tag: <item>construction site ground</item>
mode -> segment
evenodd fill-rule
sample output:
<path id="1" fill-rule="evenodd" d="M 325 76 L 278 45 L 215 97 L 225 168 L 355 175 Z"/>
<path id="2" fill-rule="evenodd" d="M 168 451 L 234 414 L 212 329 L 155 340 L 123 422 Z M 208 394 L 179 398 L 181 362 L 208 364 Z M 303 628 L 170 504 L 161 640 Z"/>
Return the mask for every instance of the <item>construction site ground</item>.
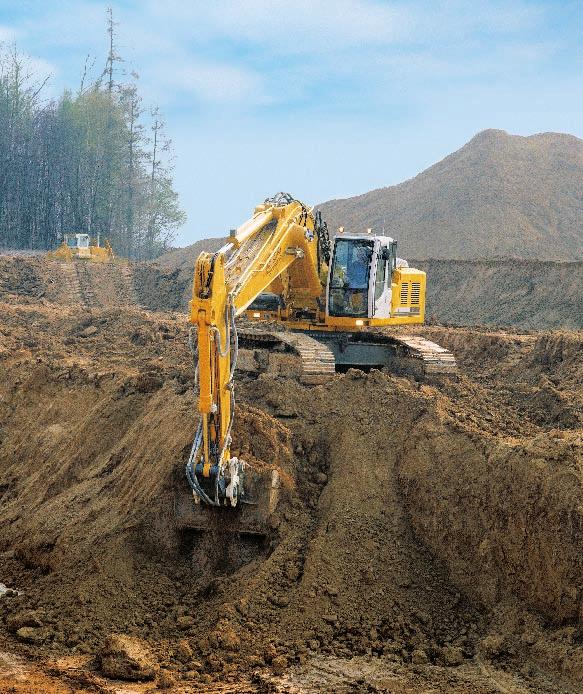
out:
<path id="1" fill-rule="evenodd" d="M 2 258 L 0 272 L 0 692 L 30 693 L 247 692 L 295 693 L 415 692 L 579 692 L 583 691 L 583 333 L 429 326 L 415 331 L 453 351 L 460 367 L 459 377 L 422 382 L 377 371 L 348 370 L 315 387 L 272 373 L 239 373 L 233 452 L 253 465 L 277 466 L 283 481 L 282 497 L 267 538 L 241 537 L 232 532 L 236 518 L 210 512 L 207 532 L 177 531 L 174 513 L 175 494 L 185 491 L 184 466 L 195 430 L 197 404 L 186 314 L 172 310 L 172 286 L 138 278 L 147 268 L 92 267 L 63 270 L 41 258 Z M 159 291 L 169 310 L 152 312 L 143 308 Z"/>

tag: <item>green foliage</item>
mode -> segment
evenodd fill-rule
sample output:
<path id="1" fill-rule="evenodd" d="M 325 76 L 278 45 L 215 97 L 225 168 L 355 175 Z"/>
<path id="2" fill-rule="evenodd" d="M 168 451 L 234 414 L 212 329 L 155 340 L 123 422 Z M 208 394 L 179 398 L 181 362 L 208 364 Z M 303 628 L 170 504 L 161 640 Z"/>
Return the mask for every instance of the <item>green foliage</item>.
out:
<path id="1" fill-rule="evenodd" d="M 0 246 L 15 248 L 46 249 L 56 247 L 66 232 L 86 232 L 94 238 L 109 239 L 116 253 L 138 259 L 154 258 L 172 242 L 174 231 L 186 220 L 172 185 L 170 145 L 163 133 L 163 124 L 157 110 L 151 111 L 151 125 L 145 124 L 141 102 L 135 82 L 123 85 L 113 83 L 111 70 L 104 86 L 101 78 L 87 88 L 82 87 L 77 94 L 67 91 L 55 102 L 44 103 L 39 99 L 42 89 L 26 66 L 26 61 L 15 49 L 0 51 Z"/>

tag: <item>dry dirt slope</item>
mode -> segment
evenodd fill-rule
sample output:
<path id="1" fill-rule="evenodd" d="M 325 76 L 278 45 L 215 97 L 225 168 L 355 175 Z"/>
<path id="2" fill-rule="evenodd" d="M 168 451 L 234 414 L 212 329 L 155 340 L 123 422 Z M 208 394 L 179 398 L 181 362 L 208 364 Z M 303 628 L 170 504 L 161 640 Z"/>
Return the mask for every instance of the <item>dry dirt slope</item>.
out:
<path id="1" fill-rule="evenodd" d="M 430 321 L 455 325 L 475 325 L 508 326 L 523 329 L 583 329 L 583 262 L 563 262 L 516 260 L 485 260 L 481 261 L 432 259 L 428 260 L 410 260 L 411 264 L 427 272 L 428 277 L 427 298 L 427 316 Z M 182 305 L 186 309 L 192 288 L 193 261 L 201 250 L 215 250 L 222 240 L 210 239 L 208 245 L 202 241 L 190 247 L 173 251 L 170 257 L 163 256 L 158 262 L 160 276 L 168 289 L 175 287 L 174 294 L 175 300 L 179 294 Z M 149 271 L 143 269 L 144 277 L 153 277 L 154 267 Z M 166 308 L 170 302 L 162 301 L 158 307 Z M 153 299 L 147 305 L 157 307 Z"/>
<path id="2" fill-rule="evenodd" d="M 427 272 L 428 279 L 427 290 L 427 316 L 430 321 L 455 325 L 475 325 L 508 326 L 521 329 L 583 329 L 583 261 L 570 263 L 520 260 L 485 261 L 413 260 L 412 264 Z"/>
<path id="3" fill-rule="evenodd" d="M 352 371 L 314 389 L 266 373 L 256 380 L 240 377 L 238 418 L 233 449 L 246 459 L 277 463 L 290 482 L 267 545 L 229 542 L 217 526 L 205 539 L 175 533 L 172 516 L 173 490 L 184 487 L 183 465 L 193 431 L 195 403 L 184 315 L 149 314 L 127 308 L 95 309 L 81 315 L 78 309 L 30 303 L 3 305 L 0 341 L 0 523 L 1 581 L 24 592 L 1 600 L 0 646 L 50 658 L 69 653 L 95 655 L 108 631 L 121 631 L 147 640 L 160 667 L 195 692 L 208 680 L 241 681 L 250 673 L 287 670 L 296 682 L 317 667 L 347 669 L 338 682 L 305 690 L 334 692 L 387 691 L 357 675 L 352 657 L 365 658 L 372 672 L 385 671 L 402 692 L 494 692 L 500 675 L 521 686 L 510 691 L 577 692 L 583 681 L 581 638 L 583 555 L 581 425 L 581 335 L 571 333 L 522 335 L 438 328 L 425 331 L 457 352 L 463 368 L 461 380 L 428 386 L 382 374 Z"/>
<path id="4" fill-rule="evenodd" d="M 488 259 L 504 257 L 529 259 L 580 260 L 583 256 L 583 208 L 580 203 L 583 196 L 583 141 L 571 135 L 556 133 L 545 133 L 525 137 L 510 135 L 502 130 L 485 130 L 477 135 L 463 147 L 413 178 L 398 185 L 371 191 L 359 196 L 325 202 L 320 207 L 331 229 L 343 226 L 348 229 L 386 228 L 388 234 L 398 239 L 403 257 L 427 258 Z"/>

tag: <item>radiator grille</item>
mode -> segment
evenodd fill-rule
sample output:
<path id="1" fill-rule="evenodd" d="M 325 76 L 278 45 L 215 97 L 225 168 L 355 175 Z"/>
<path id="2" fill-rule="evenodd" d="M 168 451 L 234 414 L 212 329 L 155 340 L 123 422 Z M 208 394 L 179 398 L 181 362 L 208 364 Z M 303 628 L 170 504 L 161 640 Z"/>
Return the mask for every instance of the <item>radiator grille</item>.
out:
<path id="1" fill-rule="evenodd" d="M 420 282 L 413 282 L 411 288 L 411 305 L 419 305 L 420 301 Z"/>
<path id="2" fill-rule="evenodd" d="M 401 287 L 400 297 L 400 301 L 401 305 L 405 305 L 408 304 L 409 292 L 409 284 L 408 282 L 404 282 Z"/>

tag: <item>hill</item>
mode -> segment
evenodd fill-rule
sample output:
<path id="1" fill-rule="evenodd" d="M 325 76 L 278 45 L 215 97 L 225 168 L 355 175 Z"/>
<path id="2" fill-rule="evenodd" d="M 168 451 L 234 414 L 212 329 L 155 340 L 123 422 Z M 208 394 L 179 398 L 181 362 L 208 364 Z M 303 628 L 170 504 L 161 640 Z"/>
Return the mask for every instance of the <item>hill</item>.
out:
<path id="1" fill-rule="evenodd" d="M 463 147 L 413 178 L 398 185 L 379 189 L 351 198 L 329 201 L 319 206 L 331 230 L 343 225 L 347 230 L 382 229 L 397 239 L 402 257 L 425 258 L 481 259 L 510 258 L 574 261 L 583 257 L 583 141 L 568 134 L 546 133 L 525 137 L 511 135 L 501 130 L 486 130 L 478 134 Z"/>
<path id="2" fill-rule="evenodd" d="M 176 248 L 158 257 L 155 262 L 167 270 L 185 269 L 187 265 L 192 271 L 196 259 L 202 251 L 214 252 L 220 249 L 226 242 L 225 238 L 212 237 L 200 240 L 191 245 L 180 248 Z"/>
<path id="3" fill-rule="evenodd" d="M 571 135 L 547 133 L 524 137 L 511 135 L 499 130 L 487 130 L 478 134 L 463 147 L 412 179 L 395 186 L 375 190 L 360 196 L 323 203 L 320 207 L 331 231 L 342 225 L 348 230 L 381 229 L 398 239 L 400 254 L 428 273 L 428 314 L 434 320 L 460 325 L 512 325 L 523 329 L 544 328 L 580 329 L 583 324 L 582 304 L 583 238 L 583 141 Z M 201 250 L 217 250 L 225 239 L 211 238 L 164 255 L 158 261 L 162 271 L 176 274 L 185 306 L 189 297 L 194 261 Z"/>

